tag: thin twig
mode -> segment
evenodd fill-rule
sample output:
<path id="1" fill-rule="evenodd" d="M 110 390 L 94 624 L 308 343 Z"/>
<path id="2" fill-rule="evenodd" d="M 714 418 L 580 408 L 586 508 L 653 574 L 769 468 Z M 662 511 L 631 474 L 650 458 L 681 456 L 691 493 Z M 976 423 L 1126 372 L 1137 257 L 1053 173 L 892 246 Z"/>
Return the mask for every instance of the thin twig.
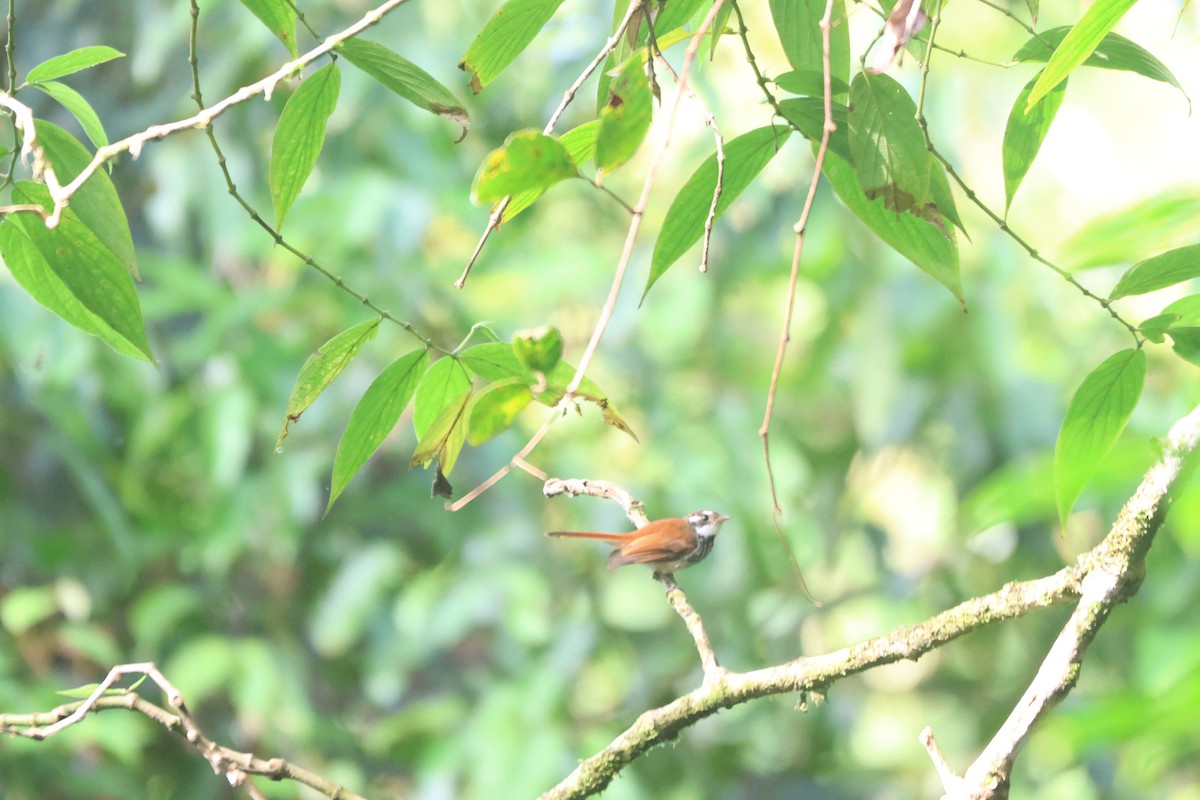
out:
<path id="1" fill-rule="evenodd" d="M 302 251 L 284 238 L 281 232 L 267 222 L 239 191 L 228 168 L 227 160 L 217 140 L 213 125 L 207 125 L 205 131 L 226 185 L 227 191 L 255 223 L 267 233 L 276 244 L 322 275 L 340 289 L 384 319 L 398 326 L 419 340 L 428 348 L 447 354 L 446 350 L 439 346 L 409 323 L 396 317 L 373 301 L 366 295 L 358 291 L 318 262 L 310 255 Z M 200 109 L 204 108 L 199 71 L 197 40 L 198 36 L 199 7 L 197 0 L 190 0 L 191 22 L 188 59 L 192 74 L 193 88 L 192 97 Z"/>
<path id="2" fill-rule="evenodd" d="M 642 7 L 644 0 L 631 0 L 626 13 L 614 32 L 601 49 L 566 91 L 562 100 L 549 119 L 542 133 L 547 136 L 552 133 L 558 120 L 572 101 L 581 86 L 594 72 L 620 43 L 626 29 L 637 12 Z M 502 223 L 504 213 L 511 200 L 511 196 L 506 196 L 497 203 L 479 240 L 463 271 L 455 283 L 455 287 L 460 289 L 465 286 L 465 281 L 491 235 Z"/>
<path id="3" fill-rule="evenodd" d="M 60 187 L 48 163 L 43 176 L 53 202 L 53 211 L 41 213 L 48 228 L 55 228 L 75 192 L 106 162 L 127 150 L 136 160 L 145 144 L 184 130 L 209 127 L 214 119 L 230 108 L 261 94 L 268 99 L 278 84 L 308 64 L 333 50 L 340 43 L 355 36 L 375 24 L 387 14 L 408 0 L 387 0 L 379 6 L 367 12 L 359 21 L 326 39 L 316 47 L 297 58 L 286 63 L 272 74 L 241 89 L 212 106 L 203 109 L 193 116 L 174 122 L 154 125 L 141 132 L 99 148 L 91 160 L 69 184 Z M 14 100 L 0 92 L 0 105 L 11 109 Z"/>
<path id="4" fill-rule="evenodd" d="M 783 365 L 790 337 L 805 232 L 815 199 L 831 134 L 836 130 L 832 112 L 831 37 L 833 0 L 827 0 L 824 14 L 819 23 L 822 33 L 823 59 L 824 124 L 811 179 L 799 219 L 794 227 L 796 237 L 790 269 L 784 316 L 769 386 L 763 420 L 758 433 L 762 443 L 776 533 L 788 556 L 794 571 L 805 593 L 814 602 L 794 554 L 783 533 L 779 520 L 782 510 L 771 460 L 769 439 L 771 422 Z"/>

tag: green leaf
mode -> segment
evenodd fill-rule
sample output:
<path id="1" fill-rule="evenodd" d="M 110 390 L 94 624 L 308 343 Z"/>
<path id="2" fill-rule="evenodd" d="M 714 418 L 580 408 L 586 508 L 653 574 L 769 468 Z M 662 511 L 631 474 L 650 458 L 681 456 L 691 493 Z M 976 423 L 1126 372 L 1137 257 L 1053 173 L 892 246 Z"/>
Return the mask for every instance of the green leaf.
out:
<path id="1" fill-rule="evenodd" d="M 599 120 L 592 120 L 577 127 L 562 135 L 558 140 L 566 150 L 573 163 L 580 166 L 593 158 L 596 145 L 596 134 L 600 124 Z M 526 209 L 545 193 L 546 188 L 538 188 L 515 193 L 511 198 L 502 215 L 502 221 L 508 221 Z"/>
<path id="2" fill-rule="evenodd" d="M 643 300 L 654 283 L 693 245 L 701 238 L 717 182 L 717 157 L 714 152 L 692 175 L 681 189 L 667 212 L 653 253 L 649 277 L 643 293 Z M 724 144 L 725 158 L 722 191 L 716 207 L 716 216 L 720 216 L 764 168 L 788 139 L 790 129 L 767 125 L 739 136 Z"/>
<path id="3" fill-rule="evenodd" d="M 654 21 L 656 35 L 660 38 L 680 27 L 685 26 L 703 5 L 711 5 L 711 0 L 668 0 L 657 14 Z M 616 8 L 622 17 L 627 4 L 622 9 L 622 4 L 618 3 Z"/>
<path id="4" fill-rule="evenodd" d="M 120 354 L 145 359 L 145 355 L 101 318 L 87 309 L 57 275 L 17 224 L 11 217 L 0 223 L 0 253 L 9 272 L 20 286 L 41 305 L 73 326 L 98 337 Z"/>
<path id="5" fill-rule="evenodd" d="M 563 340 L 560 330 L 551 326 L 542 326 L 536 329 L 515 332 L 512 341 L 513 351 L 519 361 L 528 369 L 535 373 L 551 373 L 561 359 L 563 348 Z"/>
<path id="6" fill-rule="evenodd" d="M 150 361 L 154 360 L 147 338 L 138 297 L 132 279 L 126 266 L 71 208 L 66 208 L 58 226 L 54 230 L 47 229 L 39 217 L 28 214 L 10 215 L 7 219 L 17 225 L 68 290 L 82 306 L 97 317 Z M 13 198 L 16 202 L 38 203 L 48 210 L 53 205 L 45 185 L 22 181 L 14 185 Z"/>
<path id="7" fill-rule="evenodd" d="M 1081 19 L 1070 29 L 1049 59 L 1045 68 L 1032 89 L 1027 100 L 1027 106 L 1031 107 L 1060 83 L 1076 68 L 1089 58 L 1108 33 L 1133 5 L 1136 0 L 1096 0 L 1084 13 Z"/>
<path id="8" fill-rule="evenodd" d="M 289 424 L 299 420 L 301 415 L 346 367 L 366 343 L 376 335 L 382 318 L 377 317 L 354 326 L 338 334 L 326 342 L 310 356 L 302 367 L 289 398 L 284 424 L 276 444 L 277 448 L 288 435 Z"/>
<path id="9" fill-rule="evenodd" d="M 1082 62 L 1083 66 L 1133 72 L 1153 80 L 1167 83 L 1188 97 L 1182 85 L 1165 65 L 1152 54 L 1132 41 L 1118 34 L 1107 33 L 1092 53 Z M 1048 62 L 1072 29 L 1068 25 L 1047 30 L 1033 37 L 1014 55 L 1013 60 L 1021 61 Z"/>
<path id="10" fill-rule="evenodd" d="M 1031 22 L 1036 25 L 1039 12 L 1039 0 L 1026 0 L 1026 4 L 1031 16 Z"/>
<path id="11" fill-rule="evenodd" d="M 1110 295 L 1111 301 L 1127 296 L 1143 294 L 1192 279 L 1200 277 L 1200 245 L 1190 245 L 1163 253 L 1135 264 L 1122 276 Z"/>
<path id="12" fill-rule="evenodd" d="M 709 36 L 709 56 L 710 60 L 714 57 L 716 48 L 721 38 L 727 30 L 727 26 L 728 20 L 733 10 L 733 2 L 725 2 L 719 9 L 713 21 Z"/>
<path id="13" fill-rule="evenodd" d="M 1006 196 L 1006 215 L 1018 188 L 1036 156 L 1064 98 L 1067 84 L 1065 80 L 1055 87 L 1035 105 L 1029 106 L 1026 100 L 1039 76 L 1035 76 L 1023 89 L 1016 99 L 1009 115 L 1002 146 L 1002 159 Z"/>
<path id="14" fill-rule="evenodd" d="M 514 132 L 502 147 L 489 153 L 476 176 L 472 192 L 478 201 L 484 203 L 495 203 L 507 196 L 529 191 L 544 191 L 562 180 L 578 176 L 578 170 L 564 146 L 559 141 L 534 130 Z"/>
<path id="15" fill-rule="evenodd" d="M 136 256 L 128 221 L 115 188 L 109 176 L 103 170 L 96 170 L 72 197 L 70 207 L 103 244 L 120 260 L 135 279 L 139 278 Z M 92 155 L 75 137 L 49 122 L 34 120 L 38 139 L 47 157 L 54 166 L 60 182 L 65 183 L 74 179 L 91 161 Z"/>
<path id="16" fill-rule="evenodd" d="M 824 127 L 824 100 L 820 97 L 800 97 L 781 100 L 779 106 L 784 117 L 804 136 L 814 143 L 819 143 L 823 135 Z M 830 135 L 829 148 L 848 162 L 851 161 L 848 133 L 848 109 L 845 104 L 834 101 L 831 108 L 833 120 L 836 128 Z"/>
<path id="17" fill-rule="evenodd" d="M 1200 366 L 1200 295 L 1191 295 L 1175 301 L 1163 309 L 1159 317 L 1168 317 L 1174 319 L 1164 333 L 1172 337 L 1172 348 L 1177 355 L 1196 366 Z M 1152 324 L 1157 317 L 1142 324 Z"/>
<path id="18" fill-rule="evenodd" d="M 934 160 L 926 146 L 922 132 L 916 120 L 916 106 L 904 88 L 888 75 L 862 72 L 856 75 L 851 85 L 849 123 L 849 146 L 860 184 L 868 198 L 882 197 L 886 208 L 897 212 L 910 213 L 939 224 L 941 213 L 933 201 L 931 181 Z"/>
<path id="19" fill-rule="evenodd" d="M 1181 315 L 1176 313 L 1163 313 L 1147 319 L 1138 326 L 1138 330 L 1150 341 L 1160 344 L 1164 342 L 1164 334 L 1181 319 Z"/>
<path id="20" fill-rule="evenodd" d="M 25 77 L 27 83 L 57 79 L 117 58 L 124 57 L 124 53 L 107 46 L 90 46 L 77 49 L 51 58 L 32 68 Z"/>
<path id="21" fill-rule="evenodd" d="M 466 437 L 468 404 L 473 393 L 468 389 L 444 406 L 425 432 L 420 438 L 411 461 L 413 467 L 423 467 L 436 460 L 443 477 L 451 472 Z"/>
<path id="22" fill-rule="evenodd" d="M 783 90 L 793 94 L 822 99 L 824 95 L 824 77 L 822 71 L 800 70 L 794 70 L 777 76 L 771 80 Z M 831 91 L 834 98 L 848 94 L 849 86 L 846 82 L 836 77 L 831 76 Z"/>
<path id="23" fill-rule="evenodd" d="M 532 41 L 564 0 L 508 0 L 495 13 L 470 45 L 458 67 L 471 75 L 469 85 L 474 93 L 478 93 L 505 69 Z"/>
<path id="24" fill-rule="evenodd" d="M 1181 193 L 1177 192 L 1150 197 L 1117 211 L 1095 218 L 1076 231 L 1060 248 L 1063 254 L 1062 260 L 1077 270 L 1132 261 L 1145 251 L 1146 242 L 1154 242 L 1161 246 L 1170 246 L 1194 240 L 1196 231 L 1196 221 L 1200 216 L 1200 196 L 1192 192 Z"/>
<path id="25" fill-rule="evenodd" d="M 473 446 L 478 446 L 508 428 L 519 413 L 532 401 L 532 393 L 529 386 L 516 377 L 490 384 L 474 396 L 468 416 L 467 442 Z"/>
<path id="26" fill-rule="evenodd" d="M 964 303 L 959 270 L 959 257 L 956 242 L 947 230 L 910 214 L 897 214 L 885 208 L 882 198 L 869 199 L 863 192 L 852 167 L 835 153 L 827 153 L 823 172 L 844 204 L 885 242 L 924 271 L 949 289 L 960 303 Z"/>
<path id="27" fill-rule="evenodd" d="M 416 391 L 413 421 L 414 429 L 418 439 L 423 438 L 445 407 L 470 387 L 471 377 L 462 360 L 453 358 L 442 358 L 431 365 L 422 378 Z"/>
<path id="28" fill-rule="evenodd" d="M 602 173 L 611 172 L 623 164 L 637 151 L 648 132 L 651 120 L 653 100 L 648 77 L 645 73 L 643 59 L 638 55 L 628 60 L 617 77 L 609 86 L 609 97 L 599 114 L 599 127 L 596 138 L 595 155 L 597 169 Z"/>
<path id="29" fill-rule="evenodd" d="M 793 69 L 797 71 L 823 73 L 823 39 L 819 23 L 824 14 L 826 3 L 822 0 L 770 0 L 770 10 L 785 54 Z M 843 0 L 834 0 L 831 18 L 831 76 L 844 84 L 849 81 L 850 63 L 850 49 L 848 24 Z"/>
<path id="30" fill-rule="evenodd" d="M 1123 430 L 1140 396 L 1146 372 L 1146 359 L 1144 350 L 1130 348 L 1112 355 L 1086 377 L 1072 399 L 1061 427 L 1055 451 L 1054 467 L 1056 498 L 1061 524 L 1065 527 L 1068 516 L 1077 498 Z"/>
<path id="31" fill-rule="evenodd" d="M 391 91 L 420 108 L 459 124 L 463 128 L 459 141 L 465 136 L 470 123 L 468 112 L 459 100 L 442 84 L 421 68 L 382 45 L 365 39 L 356 38 L 343 42 L 339 47 L 339 51 L 352 64 Z"/>
<path id="32" fill-rule="evenodd" d="M 330 496 L 325 510 L 326 514 L 351 480 L 380 446 L 395 426 L 404 410 L 412 399 L 419 381 L 425 370 L 428 359 L 427 350 L 418 350 L 401 357 L 384 369 L 368 388 L 352 412 L 345 431 L 339 443 L 333 464 Z"/>
<path id="33" fill-rule="evenodd" d="M 287 214 L 315 166 L 324 142 L 327 121 L 337 105 L 340 88 L 340 74 L 336 65 L 331 63 L 304 80 L 286 103 L 274 133 L 269 168 L 269 181 L 276 220 L 276 228 L 281 229 Z"/>
<path id="34" fill-rule="evenodd" d="M 67 85 L 54 81 L 41 81 L 31 85 L 55 100 L 74 116 L 91 142 L 98 147 L 108 145 L 108 139 L 99 117 L 83 96 Z"/>
<path id="35" fill-rule="evenodd" d="M 293 5 L 286 0 L 241 0 L 242 4 L 256 16 L 285 46 L 293 59 L 298 56 L 296 33 L 296 13 Z"/>

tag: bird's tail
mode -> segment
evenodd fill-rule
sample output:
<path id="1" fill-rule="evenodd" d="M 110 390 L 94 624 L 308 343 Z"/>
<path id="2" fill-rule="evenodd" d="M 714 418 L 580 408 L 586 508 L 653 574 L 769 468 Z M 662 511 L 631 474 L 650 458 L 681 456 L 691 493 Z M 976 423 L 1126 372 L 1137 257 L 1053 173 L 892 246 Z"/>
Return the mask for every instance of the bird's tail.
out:
<path id="1" fill-rule="evenodd" d="M 545 535 L 556 538 L 576 538 L 591 539 L 612 542 L 620 542 L 626 540 L 630 534 L 598 532 L 552 531 Z"/>

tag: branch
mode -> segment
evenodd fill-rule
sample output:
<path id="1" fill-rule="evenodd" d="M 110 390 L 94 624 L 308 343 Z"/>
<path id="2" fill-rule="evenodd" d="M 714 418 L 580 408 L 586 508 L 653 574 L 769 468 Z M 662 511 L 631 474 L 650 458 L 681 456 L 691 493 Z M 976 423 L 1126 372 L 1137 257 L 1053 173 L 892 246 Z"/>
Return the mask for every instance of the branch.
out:
<path id="1" fill-rule="evenodd" d="M 1121 511 L 1108 536 L 1097 547 L 1080 558 L 1082 576 L 1079 603 L 1046 656 L 1040 669 L 1002 727 L 960 780 L 953 775 L 938 752 L 930 730 L 921 735 L 941 776 L 948 800 L 984 800 L 1007 797 L 1013 764 L 1020 748 L 1028 738 L 1034 725 L 1075 686 L 1085 653 L 1115 605 L 1134 595 L 1144 576 L 1144 558 L 1175 497 L 1196 467 L 1195 451 L 1200 437 L 1200 407 L 1171 427 L 1161 460 L 1148 471 L 1139 487 Z"/>
<path id="2" fill-rule="evenodd" d="M 92 159 L 67 186 L 60 185 L 51 165 L 45 162 L 41 148 L 37 145 L 30 109 L 5 92 L 0 92 L 0 105 L 16 114 L 16 123 L 26 138 L 23 148 L 33 155 L 34 163 L 34 178 L 38 177 L 39 163 L 44 164 L 41 173 L 53 201 L 52 211 L 38 210 L 48 228 L 55 228 L 74 194 L 98 168 L 126 150 L 136 159 L 146 143 L 192 128 L 208 128 L 212 121 L 225 111 L 260 94 L 267 100 L 278 84 L 308 64 L 331 51 L 342 42 L 355 36 L 373 25 L 406 0 L 388 0 L 366 14 L 355 24 L 329 37 L 316 47 L 297 58 L 284 64 L 277 71 L 253 84 L 246 86 L 212 106 L 203 109 L 193 116 L 174 122 L 154 125 L 141 132 L 99 148 Z M 11 211 L 13 207 L 0 207 L 0 213 Z"/>
<path id="3" fill-rule="evenodd" d="M 247 782 L 248 775 L 260 775 L 274 781 L 291 780 L 309 787 L 329 797 L 344 800 L 366 800 L 318 775 L 279 758 L 265 759 L 219 745 L 205 737 L 188 711 L 182 695 L 151 662 L 115 665 L 87 699 L 62 705 L 50 711 L 25 715 L 9 714 L 0 715 L 0 732 L 42 741 L 82 721 L 89 712 L 119 709 L 137 712 L 179 735 L 208 761 L 216 774 L 223 774 L 231 786 L 243 786 L 254 796 L 261 796 L 255 787 Z M 141 673 L 150 678 L 164 693 L 174 713 L 143 699 L 132 690 L 111 689 L 122 676 Z"/>
<path id="4" fill-rule="evenodd" d="M 1136 592 L 1144 569 L 1144 558 L 1174 496 L 1195 468 L 1197 444 L 1200 440 L 1200 406 L 1172 428 L 1164 454 L 1123 509 L 1107 538 L 1073 564 L 1040 579 L 1009 583 L 993 593 L 969 600 L 926 620 L 824 655 L 807 657 L 748 672 L 706 671 L 704 685 L 664 706 L 644 712 L 603 750 L 584 760 L 562 782 L 542 795 L 542 800 L 563 800 L 587 797 L 602 791 L 625 766 L 654 746 L 676 738 L 681 731 L 715 712 L 761 697 L 800 691 L 803 704 L 809 696 L 819 699 L 829 686 L 848 676 L 901 660 L 912 660 L 959 637 L 990 624 L 1065 602 L 1081 602 L 1013 715 L 962 780 L 952 774 L 927 731 L 922 734 L 943 776 L 949 800 L 979 800 L 999 797 L 992 779 L 1006 778 L 1017 749 L 1034 721 L 1073 686 L 1084 651 L 1114 604 Z M 971 793 L 989 785 L 994 793 Z"/>

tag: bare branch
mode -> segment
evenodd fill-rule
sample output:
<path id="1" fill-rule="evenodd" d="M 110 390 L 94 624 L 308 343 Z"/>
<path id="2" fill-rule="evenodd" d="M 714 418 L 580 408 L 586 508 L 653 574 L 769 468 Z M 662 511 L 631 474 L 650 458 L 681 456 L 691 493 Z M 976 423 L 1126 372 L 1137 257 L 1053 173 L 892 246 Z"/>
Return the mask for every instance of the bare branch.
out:
<path id="1" fill-rule="evenodd" d="M 87 699 L 62 705 L 48 712 L 20 715 L 0 714 L 0 732 L 41 741 L 81 722 L 89 712 L 117 709 L 137 712 L 179 735 L 208 762 L 216 774 L 223 774 L 231 785 L 243 787 L 254 797 L 261 797 L 259 790 L 247 781 L 248 775 L 259 775 L 274 781 L 289 780 L 305 785 L 331 798 L 342 800 L 366 800 L 360 796 L 313 773 L 279 758 L 266 759 L 219 745 L 205 737 L 188 711 L 182 695 L 151 662 L 115 665 Z M 111 688 L 122 676 L 143 673 L 162 689 L 173 712 L 168 711 L 142 698 L 132 690 L 115 690 Z"/>

